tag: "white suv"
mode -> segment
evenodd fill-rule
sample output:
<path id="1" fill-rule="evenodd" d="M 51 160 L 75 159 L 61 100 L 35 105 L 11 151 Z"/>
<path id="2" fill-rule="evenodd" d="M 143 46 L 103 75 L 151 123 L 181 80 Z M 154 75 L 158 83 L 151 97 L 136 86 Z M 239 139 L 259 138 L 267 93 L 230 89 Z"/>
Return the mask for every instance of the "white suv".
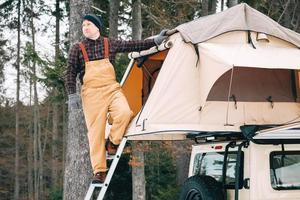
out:
<path id="1" fill-rule="evenodd" d="M 221 200 L 225 199 L 230 200 L 300 200 L 300 144 L 299 139 L 300 133 L 300 129 L 289 129 L 285 128 L 275 128 L 264 131 L 257 132 L 250 137 L 239 137 L 240 134 L 224 133 L 217 136 L 211 136 L 203 137 L 197 139 L 199 144 L 193 145 L 192 149 L 189 172 L 189 177 L 185 182 L 181 191 L 180 200 Z"/>

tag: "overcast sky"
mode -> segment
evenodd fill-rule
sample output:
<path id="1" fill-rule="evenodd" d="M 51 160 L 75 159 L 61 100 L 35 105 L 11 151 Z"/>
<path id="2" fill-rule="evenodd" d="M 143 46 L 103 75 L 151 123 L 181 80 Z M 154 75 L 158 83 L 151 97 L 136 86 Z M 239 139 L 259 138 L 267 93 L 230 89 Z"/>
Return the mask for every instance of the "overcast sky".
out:
<path id="1" fill-rule="evenodd" d="M 53 60 L 54 55 L 55 29 L 55 18 L 51 16 L 52 17 L 45 15 L 41 15 L 39 19 L 34 19 L 35 27 L 39 27 L 43 28 L 46 25 L 52 25 L 48 29 L 46 33 L 36 32 L 36 50 L 41 58 L 47 58 Z M 5 96 L 15 100 L 16 94 L 16 71 L 12 64 L 16 60 L 15 56 L 10 63 L 5 64 L 4 72 L 5 76 L 4 89 L 6 89 L 6 93 Z M 29 103 L 29 93 L 30 89 L 29 86 L 29 82 L 25 82 L 24 78 L 22 77 L 20 89 L 21 87 L 20 98 L 21 101 L 27 104 Z M 9 45 L 15 49 L 17 45 L 17 34 L 16 30 L 4 30 L 5 35 L 5 39 L 9 39 Z M 61 34 L 61 40 L 64 34 L 68 29 L 69 25 L 68 24 L 68 19 L 63 19 L 65 20 L 60 22 Z M 39 101 L 43 100 L 46 94 L 45 88 L 38 82 L 38 89 Z M 21 47 L 24 48 L 26 41 L 30 41 L 32 39 L 22 34 L 21 38 L 22 42 L 21 43 Z M 47 0 L 47 5 L 54 9 L 55 7 L 55 0 Z M 39 77 L 41 77 L 41 67 L 37 65 L 37 72 Z M 21 64 L 21 70 L 24 70 L 25 67 Z M 1 0 L 0 4 L 4 2 Z"/>

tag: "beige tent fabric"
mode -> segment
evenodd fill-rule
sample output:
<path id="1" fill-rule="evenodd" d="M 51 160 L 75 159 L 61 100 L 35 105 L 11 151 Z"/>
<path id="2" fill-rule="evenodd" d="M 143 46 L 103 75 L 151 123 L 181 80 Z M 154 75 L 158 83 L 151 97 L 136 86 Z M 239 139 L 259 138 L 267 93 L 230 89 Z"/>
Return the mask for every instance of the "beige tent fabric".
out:
<path id="1" fill-rule="evenodd" d="M 299 68 L 300 58 L 300 50 L 294 48 L 278 47 L 258 46 L 254 49 L 248 44 L 214 44 L 207 42 L 205 43 L 201 43 L 198 45 L 200 54 L 203 55 L 207 55 L 214 58 L 214 59 L 227 64 L 227 65 L 234 66 L 252 67 L 275 68 L 283 69 L 286 68 L 295 69 Z M 291 57 L 295 58 L 292 60 L 289 58 Z"/>
<path id="2" fill-rule="evenodd" d="M 260 53 L 254 52 L 252 46 L 245 43 L 244 32 L 231 32 L 218 37 L 198 45 L 199 53 L 199 61 L 196 53 L 194 45 L 183 42 L 179 33 L 172 35 L 170 39 L 174 45 L 169 51 L 156 82 L 144 107 L 139 114 L 132 121 L 127 131 L 128 136 L 147 134 L 136 138 L 147 140 L 149 138 L 172 139 L 172 137 L 165 137 L 166 133 L 170 135 L 195 131 L 240 131 L 240 126 L 247 124 L 281 124 L 296 121 L 300 119 L 300 104 L 291 100 L 293 97 L 289 88 L 285 89 L 292 82 L 281 83 L 287 79 L 291 69 L 300 69 L 300 50 L 285 42 L 281 42 L 278 39 L 270 38 L 270 42 L 266 44 L 255 43 L 257 49 Z M 231 101 L 221 99 L 221 101 L 207 100 L 210 91 L 213 91 L 215 85 L 222 76 L 232 69 L 233 66 L 244 61 L 238 57 L 243 57 L 248 61 L 241 67 L 243 72 L 256 68 L 256 73 L 260 73 L 259 70 L 263 70 L 264 74 L 256 77 L 258 80 L 270 73 L 274 75 L 269 77 L 263 82 L 254 84 L 253 87 L 259 87 L 259 84 L 265 84 L 275 80 L 273 89 L 288 96 L 286 102 L 280 102 L 274 99 L 274 105 L 267 101 L 255 102 L 241 101 L 237 98 L 237 104 Z M 269 57 L 274 49 L 282 51 L 282 55 L 275 54 Z M 277 70 L 285 70 L 282 76 L 277 76 Z M 238 54 L 229 58 L 230 52 Z M 251 84 L 251 77 L 244 81 Z M 246 59 L 248 55 L 253 56 L 252 59 Z M 265 95 L 273 95 L 275 92 L 270 92 Z M 270 86 L 265 88 L 267 90 L 273 87 Z M 241 47 L 246 50 L 240 51 Z M 239 80 L 237 76 L 234 81 Z M 236 90 L 233 86 L 233 93 Z M 240 75 L 245 76 L 245 72 Z M 244 82 L 242 84 L 236 83 L 242 86 Z M 227 88 L 225 92 L 229 92 Z"/>
<path id="3" fill-rule="evenodd" d="M 280 25 L 276 22 L 267 16 L 252 8 L 246 4 L 243 3 L 238 5 L 219 13 L 200 18 L 196 20 L 180 25 L 176 28 L 182 35 L 182 36 L 186 42 L 190 42 L 194 44 L 203 42 L 222 34 L 227 32 L 241 30 L 249 30 L 264 33 L 280 38 L 293 44 L 300 48 L 300 34 L 299 34 Z"/>
<path id="4" fill-rule="evenodd" d="M 201 95 L 200 101 L 202 107 L 205 103 L 208 95 L 213 85 L 220 76 L 229 70 L 234 66 L 239 67 L 252 67 L 268 69 L 300 69 L 300 50 L 295 48 L 283 47 L 273 47 L 268 45 L 257 45 L 255 50 L 251 45 L 247 44 L 220 44 L 212 43 L 208 42 L 200 43 L 198 46 L 200 57 L 200 70 L 199 74 L 200 78 L 200 91 Z"/>
<path id="5" fill-rule="evenodd" d="M 144 106 L 128 127 L 126 134 L 141 139 L 174 139 L 182 138 L 182 135 L 188 132 L 198 131 L 202 132 L 211 131 L 215 132 L 234 131 L 240 132 L 240 126 L 252 124 L 260 125 L 269 124 L 285 124 L 300 121 L 300 103 L 295 101 L 295 84 L 292 78 L 295 74 L 295 70 L 300 70 L 300 35 L 284 28 L 264 15 L 244 4 L 241 4 L 222 13 L 206 17 L 178 26 L 179 32 L 171 35 L 168 39 L 173 45 L 169 50 L 153 88 Z M 259 32 L 267 33 L 268 41 L 257 41 L 257 36 Z M 248 43 L 248 30 L 252 30 L 250 34 L 253 45 Z M 228 100 L 231 95 L 235 95 L 237 101 Z M 271 101 L 266 100 L 271 95 Z"/>
<path id="6" fill-rule="evenodd" d="M 194 46 L 183 42 L 178 32 L 169 39 L 173 41 L 173 46 L 169 51 L 159 75 L 148 99 L 141 113 L 134 119 L 129 127 L 128 132 L 136 132 L 135 127 L 139 130 L 143 130 L 143 124 L 156 123 L 169 123 L 169 119 L 172 118 L 172 123 L 190 123 L 191 121 L 194 123 L 199 123 L 199 121 L 193 121 L 199 117 L 197 117 L 198 113 L 193 112 L 199 109 L 199 102 L 200 94 L 198 84 L 199 86 L 199 68 L 196 67 L 197 57 Z"/>

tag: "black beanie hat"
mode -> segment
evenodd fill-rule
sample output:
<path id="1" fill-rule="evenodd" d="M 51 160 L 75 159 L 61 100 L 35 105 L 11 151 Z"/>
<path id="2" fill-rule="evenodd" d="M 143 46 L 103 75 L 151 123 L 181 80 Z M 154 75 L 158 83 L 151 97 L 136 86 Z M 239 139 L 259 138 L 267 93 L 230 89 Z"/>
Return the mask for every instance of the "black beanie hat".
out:
<path id="1" fill-rule="evenodd" d="M 97 16 L 92 14 L 88 14 L 84 16 L 83 19 L 83 20 L 87 20 L 93 23 L 99 30 L 100 32 L 101 30 L 103 25 L 102 20 L 100 16 Z"/>

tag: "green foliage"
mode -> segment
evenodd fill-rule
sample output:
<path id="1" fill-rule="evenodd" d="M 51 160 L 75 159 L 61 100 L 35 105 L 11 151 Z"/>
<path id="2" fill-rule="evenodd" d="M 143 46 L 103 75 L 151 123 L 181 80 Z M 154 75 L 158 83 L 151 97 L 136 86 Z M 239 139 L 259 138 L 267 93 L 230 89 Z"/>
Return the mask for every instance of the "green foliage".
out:
<path id="1" fill-rule="evenodd" d="M 36 64 L 41 65 L 43 66 L 47 64 L 45 60 L 42 59 L 34 49 L 32 43 L 28 42 L 27 42 L 25 47 L 24 50 L 25 51 L 24 54 L 23 64 L 28 65 L 26 66 L 31 66 L 35 63 Z"/>
<path id="2" fill-rule="evenodd" d="M 116 77 L 118 82 L 120 82 L 127 67 L 129 63 L 128 53 L 127 55 L 127 53 L 123 53 L 121 54 L 117 54 L 115 61 L 114 68 L 115 66 Z"/>
<path id="3" fill-rule="evenodd" d="M 0 8 L 1 12 L 0 11 L 0 16 L 5 18 L 5 19 L 9 18 L 13 11 L 15 6 L 16 6 L 16 1 L 14 0 L 8 0 L 4 2 L 5 3 L 0 4 Z"/>
<path id="4" fill-rule="evenodd" d="M 2 40 L 2 34 L 0 30 L 0 104 L 2 104 L 5 98 L 4 93 L 5 93 L 5 89 L 3 88 L 3 84 L 5 80 L 4 71 L 4 67 L 6 63 L 10 60 L 12 59 L 10 58 L 12 57 L 8 56 L 10 50 L 4 47 L 6 47 L 7 40 Z"/>
<path id="5" fill-rule="evenodd" d="M 145 163 L 146 185 L 146 194 L 148 200 L 157 200 L 178 199 L 179 189 L 176 182 L 176 168 L 171 155 L 170 149 L 166 148 L 163 142 L 151 142 L 150 144 L 149 151 L 145 155 Z"/>
<path id="6" fill-rule="evenodd" d="M 57 60 L 56 62 L 48 62 L 48 65 L 45 66 L 42 71 L 45 78 L 40 78 L 40 80 L 51 92 L 54 90 L 58 92 L 55 92 L 55 95 L 49 95 L 50 101 L 55 102 L 61 102 L 64 100 L 65 96 L 64 77 L 65 72 L 66 60 L 63 56 L 60 56 Z"/>
<path id="7" fill-rule="evenodd" d="M 107 191 L 105 198 L 105 200 L 114 200 L 118 199 L 127 200 L 131 200 L 132 198 L 132 183 L 131 172 L 131 168 L 128 164 L 130 158 L 130 154 L 123 154 L 120 160 L 110 184 Z"/>
<path id="8" fill-rule="evenodd" d="M 52 188 L 49 193 L 49 200 L 62 200 L 63 198 L 63 189 L 61 188 Z"/>
<path id="9" fill-rule="evenodd" d="M 179 198 L 179 196 L 180 188 L 178 186 L 168 185 L 166 185 L 168 186 L 160 189 L 158 189 L 157 195 L 155 195 L 153 196 L 153 200 L 174 200 Z"/>
<path id="10" fill-rule="evenodd" d="M 12 18 L 13 10 L 14 12 L 14 7 L 16 7 L 16 2 L 11 0 L 8 0 L 1 4 L 0 5 L 0 11 L 1 9 L 0 16 L 0 105 L 1 103 L 2 105 L 6 98 L 5 95 L 5 88 L 3 88 L 3 84 L 5 80 L 4 72 L 4 68 L 7 63 L 11 60 L 15 61 L 15 59 L 13 59 L 14 54 L 13 54 L 11 49 L 9 46 L 8 38 L 4 31 L 7 27 L 14 28 L 16 28 L 16 19 Z"/>

